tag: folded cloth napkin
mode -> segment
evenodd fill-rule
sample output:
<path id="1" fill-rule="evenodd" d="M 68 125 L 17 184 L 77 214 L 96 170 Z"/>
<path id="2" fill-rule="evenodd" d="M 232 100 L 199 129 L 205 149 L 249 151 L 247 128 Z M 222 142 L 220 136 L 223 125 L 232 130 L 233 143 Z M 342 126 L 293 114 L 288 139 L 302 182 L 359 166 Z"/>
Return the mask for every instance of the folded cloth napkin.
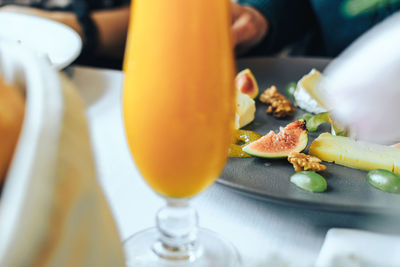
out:
<path id="1" fill-rule="evenodd" d="M 87 125 L 85 119 L 84 106 L 73 84 L 65 77 L 61 75 L 43 58 L 39 58 L 33 53 L 23 47 L 0 42 L 0 73 L 6 81 L 16 84 L 23 90 L 26 96 L 26 111 L 23 125 L 15 153 L 7 175 L 6 181 L 0 201 L 0 266 L 125 266 L 121 242 L 112 215 L 96 178 Z"/>
<path id="2" fill-rule="evenodd" d="M 328 231 L 323 245 L 320 252 L 315 266 L 318 267 L 396 267 L 400 266 L 400 236 L 392 236 L 364 231 L 348 229 L 337 229 L 333 228 Z"/>

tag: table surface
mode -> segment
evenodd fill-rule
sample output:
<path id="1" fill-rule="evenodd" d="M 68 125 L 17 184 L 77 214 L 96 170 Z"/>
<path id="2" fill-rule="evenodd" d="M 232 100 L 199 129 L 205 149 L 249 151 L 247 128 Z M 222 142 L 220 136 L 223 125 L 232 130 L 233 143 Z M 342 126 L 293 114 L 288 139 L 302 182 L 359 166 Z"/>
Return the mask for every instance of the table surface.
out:
<path id="1" fill-rule="evenodd" d="M 215 184 L 192 200 L 192 204 L 199 212 L 201 226 L 219 233 L 229 239 L 239 249 L 243 262 L 243 266 L 263 266 L 269 263 L 273 266 L 312 266 L 317 257 L 327 231 L 333 227 L 351 228 L 367 230 L 384 233 L 400 233 L 400 229 L 396 229 L 397 220 L 388 216 L 364 214 L 338 213 L 304 209 L 280 204 L 275 204 L 247 197 L 219 184 Z M 119 71 L 74 66 L 67 69 L 66 72 L 77 86 L 85 102 L 97 172 L 99 180 L 113 212 L 122 241 L 139 231 L 155 225 L 155 213 L 164 203 L 145 183 L 141 178 L 129 153 L 123 130 L 121 107 L 121 92 L 123 80 L 123 73 Z"/>

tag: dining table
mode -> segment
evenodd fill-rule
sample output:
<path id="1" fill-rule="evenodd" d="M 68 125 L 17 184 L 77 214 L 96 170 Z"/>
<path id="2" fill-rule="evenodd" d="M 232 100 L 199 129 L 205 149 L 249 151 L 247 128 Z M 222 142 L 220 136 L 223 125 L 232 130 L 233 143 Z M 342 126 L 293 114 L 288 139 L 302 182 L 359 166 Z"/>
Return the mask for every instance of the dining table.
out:
<path id="1" fill-rule="evenodd" d="M 398 217 L 387 214 L 382 214 L 344 210 L 325 210 L 318 207 L 309 207 L 282 201 L 270 201 L 266 198 L 253 197 L 249 194 L 244 194 L 220 182 L 217 182 L 192 199 L 191 204 L 199 212 L 199 226 L 216 232 L 232 242 L 239 252 L 243 266 L 312 266 L 316 263 L 328 231 L 333 228 L 356 229 L 391 235 L 399 235 Z M 125 136 L 121 104 L 124 74 L 119 70 L 73 65 L 63 71 L 75 84 L 85 104 L 87 118 L 98 181 L 107 199 L 117 226 L 122 243 L 135 233 L 155 225 L 155 214 L 164 204 L 164 200 L 151 189 L 142 178 L 132 159 Z"/>

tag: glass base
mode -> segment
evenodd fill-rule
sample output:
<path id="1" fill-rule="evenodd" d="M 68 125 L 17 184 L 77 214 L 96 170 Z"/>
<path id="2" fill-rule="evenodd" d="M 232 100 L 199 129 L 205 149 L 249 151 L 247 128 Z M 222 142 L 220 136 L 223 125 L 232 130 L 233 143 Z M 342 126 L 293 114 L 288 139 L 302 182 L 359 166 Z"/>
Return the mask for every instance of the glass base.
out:
<path id="1" fill-rule="evenodd" d="M 212 231 L 200 228 L 197 229 L 197 239 L 196 244 L 193 244 L 193 253 L 188 257 L 181 258 L 173 256 L 169 257 L 168 252 L 169 248 L 162 245 L 159 239 L 160 234 L 156 228 L 151 228 L 133 235 L 124 242 L 124 248 L 128 267 L 171 267 L 175 266 L 184 267 L 188 266 L 193 267 L 213 267 L 217 266 L 232 267 L 237 267 L 241 266 L 241 262 L 240 257 L 235 247 L 228 241 L 222 238 Z M 170 251 L 172 255 L 176 255 L 176 251 Z"/>

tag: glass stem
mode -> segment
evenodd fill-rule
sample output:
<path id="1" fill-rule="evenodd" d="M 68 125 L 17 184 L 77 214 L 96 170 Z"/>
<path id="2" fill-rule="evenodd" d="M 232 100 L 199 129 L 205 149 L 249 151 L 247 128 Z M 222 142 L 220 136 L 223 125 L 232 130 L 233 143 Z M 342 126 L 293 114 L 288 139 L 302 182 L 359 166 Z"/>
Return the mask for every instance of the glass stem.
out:
<path id="1" fill-rule="evenodd" d="M 189 205 L 188 199 L 173 199 L 167 198 L 167 205 L 159 210 L 156 217 L 156 223 L 159 233 L 159 237 L 157 241 L 153 246 L 153 250 L 158 256 L 168 260 L 185 261 L 192 261 L 199 257 L 202 251 L 200 246 L 197 241 L 198 216 L 196 210 Z"/>

